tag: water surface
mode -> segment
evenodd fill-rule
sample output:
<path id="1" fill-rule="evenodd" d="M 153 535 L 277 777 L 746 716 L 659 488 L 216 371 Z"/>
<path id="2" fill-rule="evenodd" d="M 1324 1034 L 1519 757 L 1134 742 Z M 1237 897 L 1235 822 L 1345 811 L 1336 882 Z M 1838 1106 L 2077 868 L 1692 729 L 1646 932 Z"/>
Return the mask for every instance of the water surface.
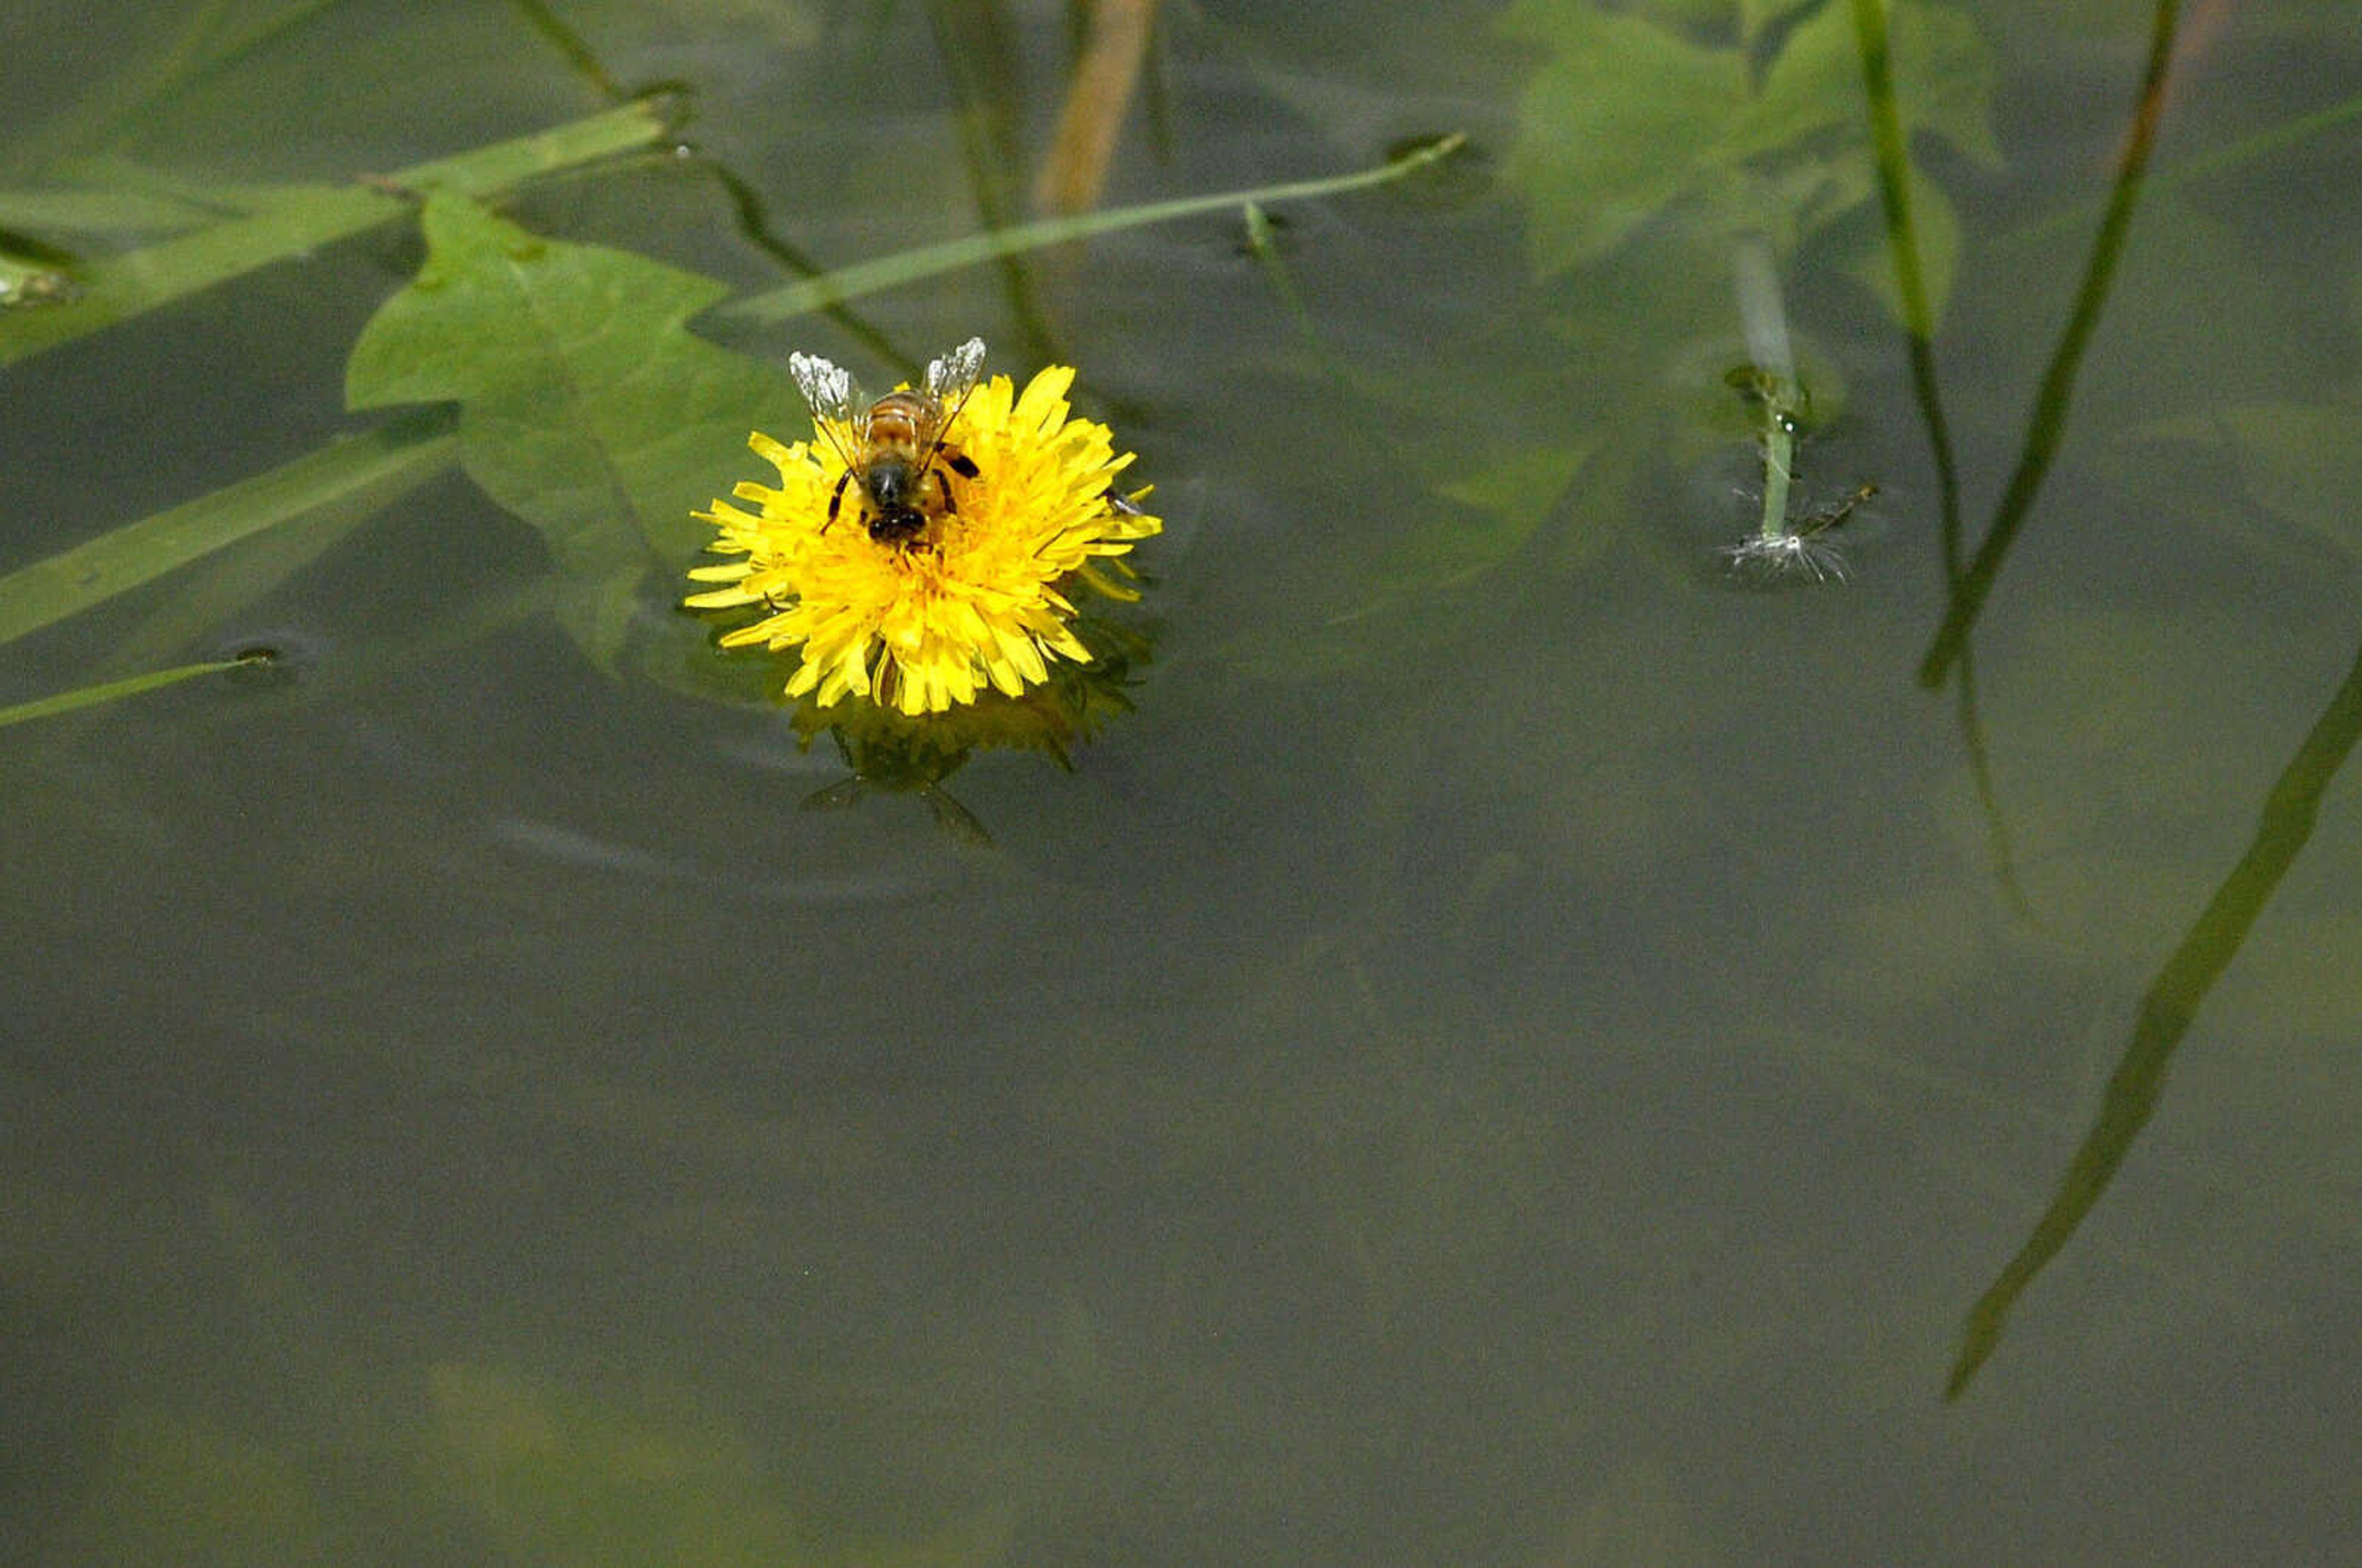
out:
<path id="1" fill-rule="evenodd" d="M 1434 179 L 1294 204 L 1260 257 L 1234 210 L 967 270 L 777 326 L 712 311 L 696 330 L 775 364 L 800 347 L 887 381 L 974 332 L 1011 374 L 1062 361 L 1159 489 L 1134 708 L 1072 757 L 986 751 L 941 783 L 991 838 L 962 838 L 909 791 L 798 809 L 846 774 L 673 609 L 698 534 L 685 513 L 757 469 L 731 450 L 681 495 L 679 558 L 637 590 L 633 657 L 602 658 L 542 602 L 549 546 L 452 461 L 391 502 L 290 524 L 8 645 L 0 704 L 264 639 L 291 651 L 286 679 L 206 680 L 1 732 L 8 1001 L 0 1028 L 0 1374 L 12 1436 L 0 1473 L 9 1562 L 1422 1564 L 2324 1562 L 2353 1552 L 2362 907 L 2353 893 L 2356 528 L 2356 38 L 2340 6 L 2183 6 L 2144 186 L 2122 183 L 2152 21 L 2136 6 L 1897 8 L 1893 22 L 1934 330 L 1916 366 L 1898 311 L 1850 9 L 1640 7 L 1165 7 L 1109 170 L 1106 206 L 1351 171 L 1423 134 L 1473 138 Z M 1058 7 L 348 6 L 18 8 L 0 32 L 9 190 L 348 182 L 580 118 L 659 80 L 684 87 L 700 158 L 631 158 L 522 185 L 501 210 L 550 240 L 641 253 L 746 293 L 1025 216 L 1074 59 Z M 295 459 L 387 415 L 344 412 L 345 355 L 421 254 L 399 219 L 6 366 L 0 572 Z M 1768 262 L 1810 406 L 1795 514 L 1879 487 L 1838 531 L 1843 581 L 1736 583 L 1722 552 L 1760 524 L 1760 415 L 1723 379 L 1760 351 L 1737 276 L 1749 248 Z M 2025 492 L 1979 599 L 1961 592 L 2016 475 Z M 144 237 L 63 228 L 22 236 L 95 257 Z"/>

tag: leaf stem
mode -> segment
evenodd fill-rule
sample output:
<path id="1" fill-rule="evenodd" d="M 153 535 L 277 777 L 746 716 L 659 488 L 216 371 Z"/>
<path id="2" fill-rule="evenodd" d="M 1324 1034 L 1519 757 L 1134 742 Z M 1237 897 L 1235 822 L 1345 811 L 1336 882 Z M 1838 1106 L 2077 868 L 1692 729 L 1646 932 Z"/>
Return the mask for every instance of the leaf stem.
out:
<path id="1" fill-rule="evenodd" d="M 1400 180 L 1456 152 L 1467 141 L 1464 133 L 1453 133 L 1378 167 L 1353 173 L 1041 220 L 907 250 L 746 297 L 725 308 L 728 315 L 761 322 L 778 322 L 800 316 L 856 296 L 879 292 L 999 259 L 1074 240 L 1231 208 L 1334 195 Z"/>

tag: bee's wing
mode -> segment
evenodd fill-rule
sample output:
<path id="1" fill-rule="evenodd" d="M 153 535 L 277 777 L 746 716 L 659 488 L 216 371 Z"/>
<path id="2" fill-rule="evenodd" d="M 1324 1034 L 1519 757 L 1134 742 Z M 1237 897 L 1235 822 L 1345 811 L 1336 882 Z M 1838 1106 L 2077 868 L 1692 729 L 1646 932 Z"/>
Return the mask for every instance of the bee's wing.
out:
<path id="1" fill-rule="evenodd" d="M 947 414 L 955 411 L 976 386 L 986 351 L 981 338 L 973 337 L 928 364 L 925 379 L 925 391 L 944 405 Z"/>
<path id="2" fill-rule="evenodd" d="M 850 373 L 822 357 L 797 352 L 789 355 L 789 370 L 798 388 L 815 417 L 848 423 L 854 414 L 855 392 Z"/>
<path id="3" fill-rule="evenodd" d="M 952 427 L 976 387 L 986 350 L 981 337 L 972 337 L 942 357 L 930 361 L 925 374 L 925 390 L 941 410 L 939 425 L 935 425 L 925 457 L 929 463 L 946 443 Z"/>
<path id="4" fill-rule="evenodd" d="M 812 414 L 817 430 L 829 440 L 850 467 L 863 442 L 867 406 L 847 370 L 819 356 L 797 352 L 789 356 L 790 373 Z"/>

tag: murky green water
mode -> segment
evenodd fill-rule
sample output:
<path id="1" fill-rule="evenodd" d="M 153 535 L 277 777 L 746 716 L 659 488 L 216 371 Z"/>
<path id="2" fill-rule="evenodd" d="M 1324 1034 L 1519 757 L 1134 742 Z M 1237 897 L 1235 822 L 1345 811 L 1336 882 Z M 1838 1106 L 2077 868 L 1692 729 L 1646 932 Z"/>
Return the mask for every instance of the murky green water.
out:
<path id="1" fill-rule="evenodd" d="M 2141 6 L 1900 6 L 1867 95 L 1862 7 L 1164 7 L 1098 199 L 1103 209 L 1372 170 L 1418 138 L 1462 129 L 1470 147 L 1415 177 L 1332 198 L 1274 200 L 1259 247 L 1238 206 L 945 271 L 785 319 L 733 307 L 822 271 L 1027 220 L 1075 69 L 1058 6 L 18 6 L 0 27 L 0 244 L 51 280 L 0 317 L 0 708 L 266 644 L 281 660 L 0 728 L 7 1002 L 0 1011 L 0 1558 L 27 1563 L 1645 1564 L 2334 1562 L 2354 1551 L 2362 1142 L 2356 791 L 2362 44 L 2343 5 L 2181 6 L 2166 51 Z M 1123 695 L 1059 766 L 1010 747 L 852 791 L 833 742 L 799 747 L 765 665 L 675 608 L 707 531 L 687 513 L 755 476 L 745 425 L 803 434 L 785 356 L 816 350 L 885 385 L 973 332 L 1010 375 L 1060 362 L 1157 489 Z M 590 119 L 658 82 L 686 90 L 690 158 L 653 115 L 524 173 L 467 162 L 518 261 L 627 280 L 575 317 L 607 375 L 426 395 L 425 359 L 375 371 L 386 412 L 347 413 L 348 356 L 425 257 L 408 197 L 352 185 Z M 1782 414 L 1798 436 L 1786 504 L 1762 502 Z M 1893 193 L 1907 189 L 1917 290 L 1898 282 Z M 633 312 L 671 288 L 705 347 Z M 140 521 L 190 503 L 187 565 Z M 245 264 L 198 277 L 203 236 Z"/>

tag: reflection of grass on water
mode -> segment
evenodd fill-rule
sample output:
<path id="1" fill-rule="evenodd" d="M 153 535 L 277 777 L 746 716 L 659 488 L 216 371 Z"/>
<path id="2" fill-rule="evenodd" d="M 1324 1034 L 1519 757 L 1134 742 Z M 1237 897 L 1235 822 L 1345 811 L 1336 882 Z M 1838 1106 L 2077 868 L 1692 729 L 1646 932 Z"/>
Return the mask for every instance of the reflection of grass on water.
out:
<path id="1" fill-rule="evenodd" d="M 1883 10 L 1874 0 L 1853 0 L 1877 139 L 1881 187 L 1922 407 L 1943 490 L 1942 539 L 1950 601 L 1946 619 L 1922 664 L 1921 680 L 1933 688 L 1959 671 L 1967 743 L 1990 809 L 1968 660 L 1972 627 L 2068 435 L 2069 412 L 2084 353 L 2101 323 L 2147 175 L 2175 57 L 2179 0 L 2157 0 L 2146 62 L 2108 197 L 2075 300 L 2036 392 L 2018 459 L 1975 555 L 1963 558 L 1948 431 L 1937 393 L 1930 344 L 1935 320 L 1920 285 L 1912 210 L 1914 182 L 1902 137 Z M 1999 1344 L 2010 1311 L 2103 1197 L 2158 1106 L 2172 1055 L 2311 834 L 2322 794 L 2362 734 L 2362 655 L 2274 786 L 2250 845 L 2143 994 L 2130 1042 L 2108 1083 L 2099 1114 L 2032 1231 L 1971 1309 L 1959 1354 L 1947 1381 L 1946 1397 L 1958 1398 Z"/>
<path id="2" fill-rule="evenodd" d="M 2345 679 L 2268 794 L 2254 839 L 2144 993 L 2131 1039 L 2108 1084 L 2098 1116 L 2032 1233 L 1972 1308 L 1961 1350 L 1946 1386 L 1948 1397 L 1958 1397 L 1998 1345 L 2009 1313 L 2043 1268 L 2065 1245 L 2105 1191 L 2157 1107 L 2174 1051 L 2312 834 L 2322 798 L 2362 734 L 2362 654 L 2358 654 Z"/>

